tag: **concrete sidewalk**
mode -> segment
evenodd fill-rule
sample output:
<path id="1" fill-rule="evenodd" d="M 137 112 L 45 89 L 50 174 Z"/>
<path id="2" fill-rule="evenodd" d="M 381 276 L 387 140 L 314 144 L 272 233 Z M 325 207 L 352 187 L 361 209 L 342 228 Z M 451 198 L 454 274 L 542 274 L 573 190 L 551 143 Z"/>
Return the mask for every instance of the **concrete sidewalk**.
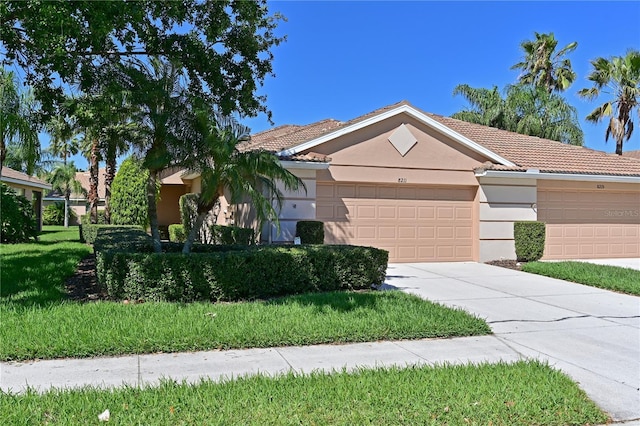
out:
<path id="1" fill-rule="evenodd" d="M 385 288 L 396 288 L 445 305 L 464 309 L 487 320 L 494 331 L 494 336 L 351 344 L 147 355 L 71 360 L 56 360 L 0 364 L 0 388 L 4 391 L 20 392 L 29 386 L 42 391 L 52 387 L 110 386 L 155 384 L 163 377 L 196 382 L 203 378 L 219 379 L 259 373 L 269 375 L 276 375 L 289 371 L 304 373 L 320 369 L 327 371 L 364 367 L 403 366 L 421 364 L 513 361 L 521 359 L 541 359 L 570 375 L 588 395 L 617 421 L 640 420 L 640 298 L 483 264 L 471 263 L 433 263 L 429 264 L 393 264 L 389 266 Z"/>

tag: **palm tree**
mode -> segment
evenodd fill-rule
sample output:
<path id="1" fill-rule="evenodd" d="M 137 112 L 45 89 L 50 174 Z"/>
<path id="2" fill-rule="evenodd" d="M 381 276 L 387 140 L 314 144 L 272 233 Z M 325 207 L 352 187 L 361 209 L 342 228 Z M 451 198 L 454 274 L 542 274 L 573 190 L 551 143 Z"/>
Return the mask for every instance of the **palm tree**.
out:
<path id="1" fill-rule="evenodd" d="M 591 61 L 593 69 L 587 78 L 593 82 L 593 87 L 580 90 L 578 94 L 583 97 L 591 100 L 599 96 L 601 92 L 609 94 L 612 99 L 597 107 L 585 118 L 589 121 L 597 123 L 607 117 L 611 117 L 605 133 L 606 142 L 611 135 L 616 141 L 616 154 L 622 155 L 624 141 L 630 138 L 634 130 L 633 115 L 634 107 L 640 116 L 640 109 L 638 109 L 640 92 L 640 51 L 630 49 L 624 57 L 614 57 L 607 59 L 601 57 Z"/>
<path id="2" fill-rule="evenodd" d="M 452 117 L 460 120 L 497 128 L 505 129 L 508 126 L 506 122 L 506 103 L 499 92 L 496 85 L 491 90 L 483 88 L 473 88 L 466 84 L 455 86 L 453 93 L 454 96 L 459 95 L 463 96 L 470 103 L 470 108 L 461 111 L 453 114 Z"/>
<path id="3" fill-rule="evenodd" d="M 71 119 L 62 112 L 52 117 L 45 125 L 45 130 L 50 136 L 50 144 L 48 149 L 51 154 L 62 159 L 62 163 L 66 164 L 68 158 L 78 153 L 79 149 L 79 142 L 76 138 L 77 129 Z"/>
<path id="4" fill-rule="evenodd" d="M 0 175 L 7 153 L 7 146 L 12 143 L 21 146 L 23 157 L 26 161 L 27 174 L 32 174 L 40 154 L 40 145 L 38 137 L 38 126 L 35 114 L 36 107 L 34 99 L 30 92 L 19 92 L 14 72 L 8 72 L 3 67 L 0 71 Z"/>
<path id="5" fill-rule="evenodd" d="M 69 202 L 71 193 L 86 193 L 85 189 L 82 187 L 80 182 L 76 180 L 76 176 L 77 170 L 72 160 L 71 162 L 65 163 L 59 163 L 49 177 L 49 183 L 51 183 L 54 190 L 58 190 L 64 194 L 65 204 L 64 226 L 69 227 Z"/>
<path id="6" fill-rule="evenodd" d="M 568 104 L 562 96 L 546 91 L 543 87 L 528 85 L 513 85 L 507 87 L 506 108 L 508 112 L 510 124 L 508 130 L 523 134 L 530 135 L 574 145 L 582 146 L 584 142 L 584 134 L 580 127 L 576 108 Z"/>
<path id="7" fill-rule="evenodd" d="M 168 61 L 153 57 L 148 64 L 141 62 L 127 70 L 129 82 L 128 90 L 131 95 L 131 102 L 137 110 L 134 120 L 139 124 L 139 135 L 135 142 L 136 148 L 140 153 L 143 160 L 143 166 L 149 170 L 149 179 L 147 189 L 150 228 L 155 252 L 161 252 L 160 236 L 158 227 L 157 202 L 158 174 L 175 161 L 172 151 L 186 142 L 178 136 L 186 122 L 189 109 L 186 95 L 187 91 L 182 69 Z"/>
<path id="8" fill-rule="evenodd" d="M 239 151 L 239 144 L 249 140 L 250 136 L 248 128 L 238 123 L 232 118 L 209 112 L 201 111 L 195 114 L 193 125 L 194 134 L 193 136 L 194 144 L 185 158 L 185 163 L 191 170 L 200 172 L 202 186 L 197 203 L 197 217 L 184 245 L 182 253 L 189 253 L 207 214 L 214 208 L 226 191 L 231 194 L 230 203 L 238 202 L 242 196 L 248 196 L 251 200 L 259 220 L 270 218 L 277 220 L 277 214 L 272 202 L 272 197 L 281 207 L 282 195 L 275 182 L 280 181 L 288 191 L 305 185 L 301 180 L 283 167 L 275 155 L 264 151 Z"/>
<path id="9" fill-rule="evenodd" d="M 519 77 L 518 82 L 525 84 L 532 84 L 536 86 L 542 87 L 550 93 L 556 91 L 561 92 L 567 89 L 574 81 L 576 76 L 572 69 L 571 62 L 564 56 L 576 49 L 577 42 L 570 43 L 559 51 L 555 52 L 558 43 L 553 33 L 546 34 L 542 34 L 535 32 L 535 40 L 528 40 L 521 43 L 521 47 L 525 55 L 523 61 L 518 63 L 511 67 L 511 69 L 521 69 L 522 73 Z"/>
<path id="10" fill-rule="evenodd" d="M 519 133 L 558 141 L 575 145 L 583 145 L 583 133 L 579 125 L 576 109 L 568 104 L 560 95 L 548 92 L 543 88 L 530 85 L 519 84 L 507 86 L 505 99 L 501 96 L 496 87 L 491 90 L 482 88 L 472 88 L 467 85 L 460 85 L 455 88 L 454 93 L 464 96 L 470 104 L 470 108 L 465 109 L 452 115 L 456 119 Z"/>

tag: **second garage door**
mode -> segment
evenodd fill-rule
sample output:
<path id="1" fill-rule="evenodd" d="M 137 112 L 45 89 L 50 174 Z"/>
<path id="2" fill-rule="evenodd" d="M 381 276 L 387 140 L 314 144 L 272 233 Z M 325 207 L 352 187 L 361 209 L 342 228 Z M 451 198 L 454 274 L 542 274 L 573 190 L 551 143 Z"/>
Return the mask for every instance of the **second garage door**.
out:
<path id="1" fill-rule="evenodd" d="M 455 261 L 473 261 L 473 245 L 474 227 L 473 208 L 476 189 L 471 187 L 427 187 L 403 185 L 378 185 L 350 183 L 317 182 L 317 219 L 325 223 L 325 242 L 331 244 L 349 244 L 371 246 L 389 250 L 389 262 Z"/>

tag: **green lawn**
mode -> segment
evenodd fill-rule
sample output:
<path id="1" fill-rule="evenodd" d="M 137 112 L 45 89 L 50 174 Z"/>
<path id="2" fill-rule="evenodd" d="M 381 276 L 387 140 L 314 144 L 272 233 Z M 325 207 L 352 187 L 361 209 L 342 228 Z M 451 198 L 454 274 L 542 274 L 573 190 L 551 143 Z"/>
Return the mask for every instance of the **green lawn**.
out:
<path id="1" fill-rule="evenodd" d="M 310 294 L 258 302 L 234 303 L 158 303 L 126 304 L 115 302 L 81 303 L 65 300 L 64 278 L 72 274 L 78 261 L 90 251 L 87 245 L 66 241 L 56 243 L 53 233 L 46 242 L 0 247 L 2 265 L 1 276 L 0 313 L 2 320 L 0 331 L 0 360 L 16 360 L 144 353 L 314 344 L 336 342 L 355 342 L 490 334 L 490 328 L 484 321 L 459 310 L 454 310 L 399 292 L 370 292 Z M 68 231 L 62 231 L 62 238 L 69 238 Z"/>
<path id="2" fill-rule="evenodd" d="M 523 264 L 522 269 L 523 271 L 551 277 L 573 282 L 619 292 L 634 295 L 640 295 L 640 271 L 632 269 L 613 266 L 592 264 L 584 262 L 567 261 L 565 262 L 531 262 Z"/>
<path id="3" fill-rule="evenodd" d="M 604 423 L 609 419 L 568 377 L 544 364 L 531 361 L 497 365 L 391 368 L 329 374 L 317 373 L 306 376 L 290 374 L 276 378 L 257 376 L 218 383 L 204 381 L 196 385 L 165 381 L 159 387 L 139 389 L 131 387 L 111 390 L 88 389 L 69 391 L 51 391 L 42 395 L 31 392 L 23 395 L 0 395 L 0 411 L 6 424 L 34 425 L 45 424 L 99 424 L 98 415 L 108 409 L 111 415 L 109 425 L 189 425 L 193 424 L 256 425 L 272 424 L 413 425 L 580 425 Z"/>

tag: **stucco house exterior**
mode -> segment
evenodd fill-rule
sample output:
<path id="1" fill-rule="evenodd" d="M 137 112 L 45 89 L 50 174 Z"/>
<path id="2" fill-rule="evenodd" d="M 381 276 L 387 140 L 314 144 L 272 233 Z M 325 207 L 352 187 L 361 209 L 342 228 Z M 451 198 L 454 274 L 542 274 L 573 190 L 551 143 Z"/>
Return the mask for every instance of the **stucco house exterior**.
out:
<path id="1" fill-rule="evenodd" d="M 264 226 L 261 237 L 263 241 L 286 242 L 294 241 L 296 221 L 310 219 L 325 222 L 325 243 L 369 245 L 389 250 L 390 262 L 457 261 L 484 261 L 515 258 L 513 221 L 539 220 L 546 222 L 547 234 L 544 259 L 640 257 L 640 159 L 616 155 L 509 132 L 424 112 L 404 101 L 377 110 L 346 122 L 329 119 L 304 126 L 286 125 L 255 134 L 242 150 L 262 149 L 274 152 L 285 167 L 305 181 L 307 191 L 285 192 L 285 201 L 280 212 L 280 233 L 271 223 Z M 223 202 L 218 222 L 245 225 L 252 224 L 249 205 L 230 206 Z M 198 192 L 200 178 L 177 171 L 169 176 L 185 192 Z"/>
<path id="2" fill-rule="evenodd" d="M 15 170 L 3 165 L 0 180 L 0 181 L 16 191 L 17 194 L 23 196 L 32 202 L 32 203 L 40 229 L 42 228 L 43 194 L 51 189 L 51 184 L 37 178 Z"/>

